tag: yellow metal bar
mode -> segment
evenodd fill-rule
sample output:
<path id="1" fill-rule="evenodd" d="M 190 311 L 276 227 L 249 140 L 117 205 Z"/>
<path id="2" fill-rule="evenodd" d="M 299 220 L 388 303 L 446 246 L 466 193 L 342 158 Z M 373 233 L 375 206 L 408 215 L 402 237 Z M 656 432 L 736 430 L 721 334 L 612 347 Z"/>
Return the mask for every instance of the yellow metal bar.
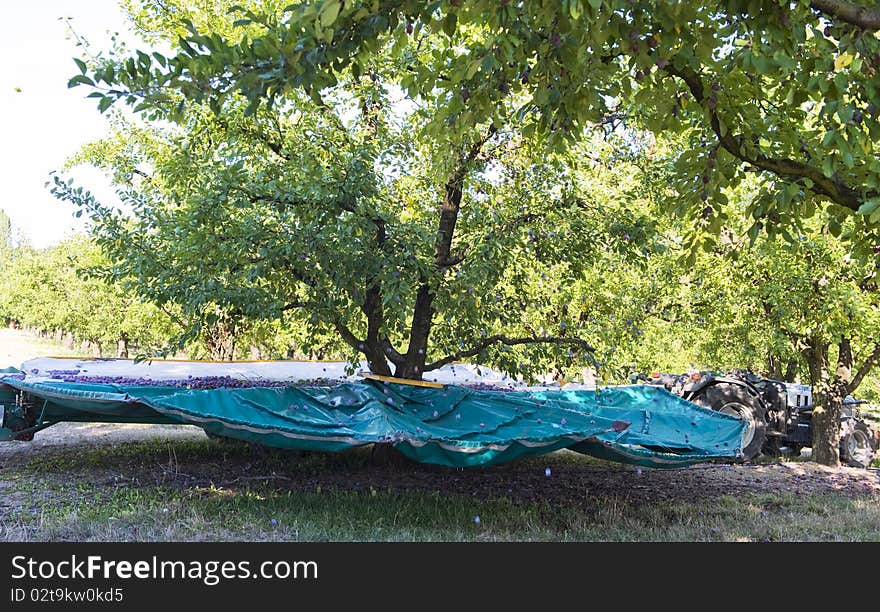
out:
<path id="1" fill-rule="evenodd" d="M 407 385 L 434 388 L 442 388 L 445 386 L 440 383 L 399 378 L 370 374 L 366 374 L 362 377 L 370 379 Z"/>

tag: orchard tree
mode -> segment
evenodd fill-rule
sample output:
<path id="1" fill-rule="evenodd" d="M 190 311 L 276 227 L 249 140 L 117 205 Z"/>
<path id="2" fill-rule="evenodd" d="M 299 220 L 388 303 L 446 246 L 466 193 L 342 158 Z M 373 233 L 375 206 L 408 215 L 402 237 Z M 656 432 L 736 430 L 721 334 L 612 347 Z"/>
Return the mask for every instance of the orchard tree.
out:
<path id="1" fill-rule="evenodd" d="M 880 295 L 877 284 L 877 259 L 853 256 L 849 244 L 834 236 L 819 216 L 802 221 L 800 230 L 790 243 L 781 238 L 751 241 L 741 219 L 724 228 L 719 244 L 710 252 L 700 253 L 688 276 L 693 292 L 682 304 L 707 323 L 700 343 L 709 362 L 735 365 L 762 370 L 770 377 L 792 381 L 799 374 L 812 385 L 815 408 L 813 412 L 813 456 L 817 462 L 830 465 L 839 464 L 839 426 L 843 398 L 855 392 L 874 368 L 880 356 Z M 852 231 L 856 221 L 850 218 L 843 223 L 843 231 Z M 741 196 L 732 194 L 732 202 Z"/>
<path id="2" fill-rule="evenodd" d="M 352 362 L 363 355 L 374 373 L 416 378 L 455 360 L 475 358 L 527 376 L 545 371 L 551 365 L 589 364 L 592 347 L 584 340 L 583 326 L 557 309 L 554 300 L 564 286 L 586 277 L 586 270 L 606 251 L 637 254 L 652 233 L 652 221 L 625 198 L 610 198 L 576 175 L 594 161 L 587 146 L 557 152 L 535 137 L 519 96 L 497 97 L 492 115 L 466 111 L 455 126 L 444 121 L 447 96 L 421 94 L 412 84 L 414 65 L 439 68 L 451 59 L 446 32 L 421 31 L 422 47 L 406 49 L 406 29 L 398 44 L 383 45 L 368 61 L 346 68 L 321 88 L 286 87 L 268 97 L 241 92 L 189 100 L 190 88 L 167 82 L 139 106 L 140 119 L 119 120 L 117 136 L 86 148 L 79 159 L 108 170 L 132 216 L 118 213 L 56 176 L 55 195 L 81 205 L 92 218 L 96 238 L 115 264 L 117 273 L 149 300 L 216 324 L 218 316 L 273 321 L 289 313 L 318 342 L 332 332 Z M 127 80 L 159 58 L 140 53 L 134 61 L 105 55 L 91 60 L 102 81 Z M 219 22 L 216 31 L 223 32 L 252 26 Z M 84 74 L 71 84 L 94 82 Z"/>
<path id="3" fill-rule="evenodd" d="M 768 339 L 777 347 L 786 345 L 779 341 L 787 337 L 789 356 L 799 355 L 801 363 L 805 364 L 814 395 L 813 423 L 816 431 L 813 442 L 814 459 L 820 463 L 834 465 L 839 461 L 839 424 L 843 399 L 856 390 L 880 358 L 880 293 L 877 286 L 877 260 L 866 263 L 850 256 L 840 242 L 826 232 L 814 230 L 801 239 L 796 248 L 769 242 L 759 247 L 756 259 L 739 268 L 744 286 L 749 287 L 755 303 L 776 327 L 776 333 Z"/>
<path id="4" fill-rule="evenodd" d="M 575 176 L 582 189 L 603 205 L 594 211 L 598 216 L 604 207 L 622 206 L 622 219 L 652 219 L 651 223 L 620 223 L 615 233 L 619 242 L 596 254 L 584 278 L 571 280 L 554 292 L 559 315 L 580 325 L 594 345 L 598 369 L 596 373 L 598 382 L 613 384 L 628 382 L 632 372 L 684 371 L 698 361 L 697 340 L 701 334 L 700 322 L 692 317 L 689 307 L 681 308 L 690 298 L 687 275 L 681 261 L 684 254 L 682 232 L 676 220 L 662 214 L 666 199 L 675 196 L 669 188 L 669 167 L 655 160 L 664 157 L 680 143 L 643 132 L 616 129 L 613 135 L 604 139 L 595 138 L 574 147 L 588 149 L 594 157 L 590 165 Z"/>

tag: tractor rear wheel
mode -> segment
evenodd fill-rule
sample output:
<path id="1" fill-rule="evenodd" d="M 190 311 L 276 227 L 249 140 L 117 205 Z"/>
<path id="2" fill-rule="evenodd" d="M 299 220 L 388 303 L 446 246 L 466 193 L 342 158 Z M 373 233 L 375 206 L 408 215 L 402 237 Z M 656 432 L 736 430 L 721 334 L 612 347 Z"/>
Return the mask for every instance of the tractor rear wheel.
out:
<path id="1" fill-rule="evenodd" d="M 864 421 L 856 420 L 841 437 L 840 446 L 840 457 L 842 462 L 849 466 L 863 468 L 869 467 L 873 460 L 877 449 L 874 442 L 874 437 L 870 429 Z"/>
<path id="2" fill-rule="evenodd" d="M 766 412 L 764 404 L 745 387 L 725 382 L 719 382 L 698 390 L 694 396 L 687 398 L 692 402 L 719 412 L 738 417 L 746 421 L 746 428 L 743 435 L 742 446 L 743 460 L 748 461 L 760 455 L 767 438 L 766 429 Z"/>

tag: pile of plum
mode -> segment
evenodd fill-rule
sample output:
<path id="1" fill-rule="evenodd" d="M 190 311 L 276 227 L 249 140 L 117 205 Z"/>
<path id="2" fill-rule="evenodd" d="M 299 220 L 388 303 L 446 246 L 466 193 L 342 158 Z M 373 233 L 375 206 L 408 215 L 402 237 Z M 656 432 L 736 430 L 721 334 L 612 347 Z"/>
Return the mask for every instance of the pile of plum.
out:
<path id="1" fill-rule="evenodd" d="M 158 386 L 199 389 L 266 387 L 309 386 L 327 386 L 337 384 L 341 381 L 326 379 L 301 380 L 296 382 L 279 380 L 234 378 L 230 376 L 209 376 L 197 377 L 189 376 L 184 379 L 155 379 L 143 377 L 105 376 L 83 375 L 78 372 L 70 371 L 48 371 L 47 374 L 53 378 L 69 383 L 105 384 L 127 386 Z"/>
<path id="2" fill-rule="evenodd" d="M 233 388 L 306 386 L 319 387 L 333 386 L 342 383 L 342 379 L 319 378 L 306 380 L 277 380 L 257 378 L 237 378 L 225 375 L 217 376 L 188 376 L 184 379 L 156 379 L 143 377 L 87 375 L 80 370 L 47 370 L 42 374 L 53 379 L 69 383 L 100 384 L 128 386 L 158 386 L 191 389 L 206 389 Z M 470 382 L 456 385 L 477 391 L 509 392 L 519 390 L 510 386 L 503 386 L 480 382 Z M 7 376 L 11 378 L 24 378 L 24 374 Z M 31 370 L 30 374 L 37 375 L 41 373 L 37 370 Z"/>

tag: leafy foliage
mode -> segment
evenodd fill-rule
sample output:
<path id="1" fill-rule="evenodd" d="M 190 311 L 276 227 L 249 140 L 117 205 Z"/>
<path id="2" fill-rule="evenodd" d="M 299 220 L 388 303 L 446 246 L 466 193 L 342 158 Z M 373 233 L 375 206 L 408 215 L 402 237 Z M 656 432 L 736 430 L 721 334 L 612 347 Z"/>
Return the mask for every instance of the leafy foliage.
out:
<path id="1" fill-rule="evenodd" d="M 185 21 L 175 55 L 146 54 L 96 64 L 86 73 L 103 110 L 120 98 L 151 114 L 181 97 L 220 106 L 230 96 L 244 96 L 249 112 L 281 101 L 296 89 L 314 97 L 354 75 L 374 71 L 378 56 L 394 62 L 400 68 L 388 77 L 414 100 L 427 101 L 433 110 L 425 132 L 457 140 L 466 137 L 477 124 L 505 125 L 511 111 L 521 119 L 524 135 L 540 134 L 559 144 L 577 140 L 584 128 L 624 112 L 645 122 L 649 130 L 687 135 L 690 147 L 675 153 L 675 209 L 687 217 L 711 205 L 711 214 L 725 207 L 724 189 L 738 184 L 749 170 L 758 172 L 764 187 L 748 207 L 756 220 L 751 231 L 777 231 L 813 213 L 820 202 L 830 202 L 831 228 L 836 232 L 847 213 L 859 215 L 855 237 L 873 234 L 880 217 L 880 166 L 873 148 L 880 133 L 878 7 L 835 1 L 765 2 L 730 0 L 722 3 L 636 2 L 631 0 L 542 2 L 399 0 L 360 2 L 323 1 L 285 5 L 270 3 L 231 8 L 237 21 Z M 165 11 L 187 19 L 193 12 Z M 717 234 L 721 223 L 709 226 Z"/>
<path id="2" fill-rule="evenodd" d="M 277 321 L 286 316 L 304 331 L 299 349 L 311 353 L 320 345 L 354 360 L 364 355 L 374 369 L 383 373 L 389 360 L 399 375 L 415 377 L 455 359 L 476 357 L 529 376 L 549 369 L 581 367 L 591 358 L 582 322 L 565 314 L 566 288 L 586 279 L 604 254 L 632 255 L 635 264 L 649 252 L 654 221 L 639 209 L 637 189 L 618 185 L 608 166 L 616 161 L 633 164 L 597 137 L 565 151 L 553 150 L 527 129 L 531 122 L 511 102 L 500 99 L 497 118 L 471 117 L 468 129 L 438 131 L 436 118 L 445 106 L 444 98 L 410 97 L 399 88 L 413 61 L 436 62 L 441 33 L 421 52 L 404 56 L 394 49 L 383 49 L 369 65 L 347 71 L 321 92 L 289 89 L 258 106 L 244 92 L 182 106 L 153 99 L 140 109 L 146 122 L 118 120 L 115 137 L 87 147 L 77 160 L 102 166 L 113 178 L 132 218 L 105 208 L 88 193 L 56 176 L 55 195 L 80 204 L 92 218 L 100 244 L 116 264 L 115 274 L 146 299 L 176 309 L 201 324 L 190 327 L 192 336 L 221 321 Z M 645 154 L 646 144 L 628 137 L 619 143 L 631 158 Z M 177 82 L 172 98 L 191 95 L 189 88 Z M 596 181 L 608 182 L 609 189 L 597 189 Z M 111 62 L 99 70 L 108 78 Z"/>
<path id="3" fill-rule="evenodd" d="M 53 247 L 40 250 L 22 246 L 12 251 L 6 265 L 0 271 L 0 309 L 11 320 L 24 326 L 49 333 L 70 334 L 76 341 L 93 343 L 105 354 L 115 355 L 118 348 L 147 351 L 162 344 L 174 331 L 170 318 L 154 307 L 126 294 L 118 285 L 108 284 L 101 276 L 105 261 L 96 245 L 83 237 L 73 237 Z"/>

